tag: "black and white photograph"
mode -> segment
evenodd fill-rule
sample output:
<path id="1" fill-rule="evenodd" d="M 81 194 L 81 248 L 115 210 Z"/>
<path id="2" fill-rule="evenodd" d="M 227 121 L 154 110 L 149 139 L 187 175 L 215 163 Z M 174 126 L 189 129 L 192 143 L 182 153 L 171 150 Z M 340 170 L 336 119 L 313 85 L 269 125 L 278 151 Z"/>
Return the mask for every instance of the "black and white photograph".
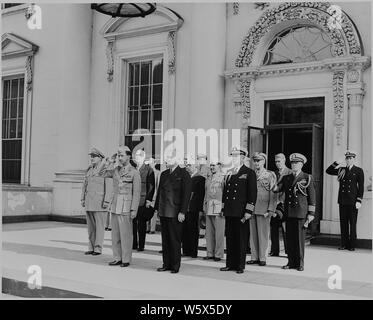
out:
<path id="1" fill-rule="evenodd" d="M 208 315 L 233 319 L 238 312 L 235 303 L 244 300 L 373 300 L 372 211 L 372 1 L 257 2 L 253 1 L 177 1 L 98 3 L 49 0 L 23 3 L 1 2 L 2 195 L 1 254 L 1 300 L 125 300 L 138 319 L 160 316 L 171 319 Z"/>

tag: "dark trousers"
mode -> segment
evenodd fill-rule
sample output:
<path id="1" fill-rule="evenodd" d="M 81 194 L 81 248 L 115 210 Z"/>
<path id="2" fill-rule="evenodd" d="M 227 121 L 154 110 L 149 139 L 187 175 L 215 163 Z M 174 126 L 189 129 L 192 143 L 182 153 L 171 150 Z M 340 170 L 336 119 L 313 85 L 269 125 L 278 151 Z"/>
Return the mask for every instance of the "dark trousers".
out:
<path id="1" fill-rule="evenodd" d="M 249 224 L 249 220 L 244 223 L 241 222 L 241 218 L 235 217 L 225 217 L 226 223 L 226 247 L 227 251 L 226 262 L 226 267 L 230 268 L 234 270 L 245 269 L 246 258 L 246 254 L 248 246 Z"/>
<path id="2" fill-rule="evenodd" d="M 184 255 L 193 257 L 197 257 L 198 253 L 199 230 L 199 211 L 195 212 L 188 212 L 185 217 L 185 220 L 182 225 L 182 250 Z"/>
<path id="3" fill-rule="evenodd" d="M 170 218 L 166 217 L 160 217 L 161 226 L 162 246 L 163 263 L 163 267 L 170 270 L 179 270 L 180 266 L 181 258 L 181 248 L 182 228 L 182 224 L 178 221 L 177 217 Z"/>
<path id="4" fill-rule="evenodd" d="M 354 205 L 339 205 L 340 220 L 341 238 L 341 246 L 348 248 L 355 248 L 356 241 L 357 235 L 356 231 L 356 227 L 358 211 Z"/>
<path id="5" fill-rule="evenodd" d="M 303 227 L 306 219 L 291 218 L 287 218 L 286 223 L 286 238 L 288 259 L 288 263 L 290 267 L 304 267 L 304 261 L 305 241 L 306 229 Z"/>
<path id="6" fill-rule="evenodd" d="M 133 219 L 133 249 L 144 249 L 146 236 L 146 231 L 147 221 L 142 217 L 142 213 L 145 207 L 146 206 L 142 206 L 138 208 L 137 218 Z"/>
<path id="7" fill-rule="evenodd" d="M 282 222 L 282 220 L 277 216 L 271 218 L 270 227 L 271 248 L 270 252 L 274 254 L 275 255 L 279 255 L 280 249 L 279 233 L 279 229 L 283 230 L 282 231 L 283 240 L 285 249 L 285 253 L 287 253 L 286 241 L 286 237 L 284 228 Z"/>

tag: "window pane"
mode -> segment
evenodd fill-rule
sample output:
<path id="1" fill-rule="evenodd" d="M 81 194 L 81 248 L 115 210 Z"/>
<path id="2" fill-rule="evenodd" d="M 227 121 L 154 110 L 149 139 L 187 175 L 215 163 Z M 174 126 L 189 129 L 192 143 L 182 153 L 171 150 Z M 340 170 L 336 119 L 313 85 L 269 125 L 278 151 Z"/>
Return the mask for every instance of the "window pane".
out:
<path id="1" fill-rule="evenodd" d="M 10 114 L 10 118 L 17 118 L 17 99 L 12 99 L 11 102 Z"/>
<path id="2" fill-rule="evenodd" d="M 20 183 L 21 173 L 21 161 L 17 160 L 18 161 L 10 160 L 3 160 L 2 163 L 2 170 L 3 182 L 6 183 Z"/>
<path id="3" fill-rule="evenodd" d="M 23 97 L 24 95 L 24 78 L 21 78 L 20 80 L 20 84 L 19 89 L 20 87 L 19 92 L 19 97 Z"/>
<path id="4" fill-rule="evenodd" d="M 16 138 L 16 125 L 17 121 L 15 120 L 10 120 L 10 136 L 8 137 L 12 138 Z"/>
<path id="5" fill-rule="evenodd" d="M 4 99 L 8 99 L 9 98 L 10 82 L 9 80 L 4 80 L 4 88 L 3 97 Z"/>
<path id="6" fill-rule="evenodd" d="M 142 85 L 141 90 L 140 105 L 146 105 L 150 104 L 149 97 L 149 87 L 147 86 L 143 86 Z"/>
<path id="7" fill-rule="evenodd" d="M 139 87 L 135 87 L 134 92 L 134 102 L 133 104 L 137 106 L 139 103 Z"/>
<path id="8" fill-rule="evenodd" d="M 23 117 L 23 98 L 21 98 L 20 100 L 19 98 L 18 111 L 18 117 L 21 118 Z"/>
<path id="9" fill-rule="evenodd" d="M 129 65 L 129 85 L 132 86 L 134 85 L 134 66 L 131 62 Z"/>
<path id="10" fill-rule="evenodd" d="M 153 62 L 153 82 L 154 84 L 158 84 L 163 82 L 163 59 L 158 59 Z"/>
<path id="11" fill-rule="evenodd" d="M 13 79 L 11 85 L 11 98 L 16 98 L 18 93 L 18 79 Z"/>
<path id="12" fill-rule="evenodd" d="M 134 88 L 132 87 L 130 87 L 128 91 L 128 104 L 129 106 L 133 106 L 134 104 Z"/>
<path id="13" fill-rule="evenodd" d="M 6 135 L 7 127 L 7 122 L 6 120 L 2 120 L 2 136 L 3 140 L 5 138 L 7 138 L 7 133 Z M 2 151 L 4 154 L 4 149 Z"/>
<path id="14" fill-rule="evenodd" d="M 3 119 L 7 119 L 8 117 L 8 103 L 4 98 L 3 102 L 3 106 L 2 117 Z"/>
<path id="15" fill-rule="evenodd" d="M 17 128 L 18 126 L 17 134 L 17 138 L 22 138 L 23 123 L 22 119 L 23 120 L 21 117 L 19 120 L 18 118 Z"/>
<path id="16" fill-rule="evenodd" d="M 135 68 L 134 67 L 135 71 L 135 83 L 133 84 L 138 85 L 139 85 L 139 67 L 140 69 L 139 63 L 134 64 Z"/>
<path id="17" fill-rule="evenodd" d="M 146 85 L 149 84 L 150 81 L 149 80 L 150 72 L 151 62 L 143 62 L 141 65 L 141 83 L 142 85 Z"/>
<path id="18" fill-rule="evenodd" d="M 162 85 L 154 85 L 153 88 L 153 104 L 162 104 Z"/>
<path id="19" fill-rule="evenodd" d="M 146 129 L 150 130 L 150 110 L 142 110 L 141 113 L 141 129 Z"/>

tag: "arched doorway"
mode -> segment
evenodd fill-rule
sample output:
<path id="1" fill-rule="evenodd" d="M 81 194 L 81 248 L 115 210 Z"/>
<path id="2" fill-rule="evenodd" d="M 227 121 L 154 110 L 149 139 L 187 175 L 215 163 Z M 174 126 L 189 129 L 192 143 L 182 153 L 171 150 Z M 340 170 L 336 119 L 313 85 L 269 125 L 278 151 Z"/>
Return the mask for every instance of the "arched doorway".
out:
<path id="1" fill-rule="evenodd" d="M 334 189 L 338 188 L 335 183 L 324 179 L 323 168 L 348 147 L 361 151 L 361 130 L 349 130 L 349 118 L 357 116 L 347 112 L 351 102 L 364 95 L 363 88 L 362 71 L 370 65 L 370 57 L 364 57 L 360 37 L 351 19 L 339 7 L 326 3 L 303 3 L 293 3 L 273 4 L 262 15 L 250 29 L 243 41 L 235 63 L 236 69 L 226 72 L 226 77 L 231 80 L 234 106 L 243 108 L 242 131 L 242 142 L 251 152 L 263 150 L 269 157 L 269 167 L 273 170 L 273 155 L 278 152 L 284 152 L 288 157 L 291 152 L 304 152 L 309 160 L 305 171 L 313 174 L 317 184 L 318 201 L 317 208 L 318 220 L 335 221 L 339 219 L 333 209 L 336 202 Z"/>

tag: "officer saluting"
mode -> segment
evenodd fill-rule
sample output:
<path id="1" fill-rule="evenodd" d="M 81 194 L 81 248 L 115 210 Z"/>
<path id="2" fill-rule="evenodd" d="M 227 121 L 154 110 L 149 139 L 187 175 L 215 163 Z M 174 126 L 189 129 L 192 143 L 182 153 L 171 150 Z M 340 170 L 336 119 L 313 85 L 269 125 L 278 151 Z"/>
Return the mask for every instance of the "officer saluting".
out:
<path id="1" fill-rule="evenodd" d="M 90 153 L 91 164 L 87 170 L 85 176 L 82 188 L 81 201 L 82 206 L 85 207 L 87 220 L 88 234 L 89 241 L 88 250 L 84 253 L 87 255 L 100 255 L 102 251 L 105 231 L 104 227 L 108 209 L 112 194 L 111 186 L 107 179 L 104 178 L 105 172 L 105 161 L 103 160 L 105 157 L 102 152 L 95 148 L 91 148 Z"/>
<path id="2" fill-rule="evenodd" d="M 238 273 L 244 273 L 246 254 L 248 243 L 249 225 L 248 221 L 252 215 L 257 197 L 257 192 L 256 175 L 254 171 L 246 166 L 244 162 L 247 152 L 241 148 L 233 147 L 231 154 L 234 167 L 227 172 L 226 182 L 223 192 L 222 209 L 226 222 L 226 237 L 227 253 L 226 266 L 219 270 L 224 271 L 234 270 Z"/>
<path id="3" fill-rule="evenodd" d="M 326 173 L 330 175 L 338 176 L 339 188 L 338 200 L 340 217 L 341 241 L 341 245 L 338 250 L 347 249 L 351 251 L 355 251 L 356 233 L 356 228 L 358 209 L 360 208 L 364 190 L 364 173 L 362 169 L 354 165 L 355 161 L 356 153 L 348 150 L 345 154 L 346 166 L 340 166 L 342 161 L 336 161 L 326 169 Z"/>
<path id="4" fill-rule="evenodd" d="M 282 267 L 284 269 L 296 269 L 303 272 L 304 266 L 305 230 L 310 222 L 314 219 L 316 201 L 314 184 L 312 176 L 306 173 L 301 170 L 307 160 L 305 156 L 299 153 L 294 153 L 290 155 L 290 160 L 293 173 L 285 176 L 283 178 L 274 189 L 277 192 L 285 192 L 285 199 L 284 208 L 286 220 L 286 238 L 288 257 L 288 264 Z"/>

